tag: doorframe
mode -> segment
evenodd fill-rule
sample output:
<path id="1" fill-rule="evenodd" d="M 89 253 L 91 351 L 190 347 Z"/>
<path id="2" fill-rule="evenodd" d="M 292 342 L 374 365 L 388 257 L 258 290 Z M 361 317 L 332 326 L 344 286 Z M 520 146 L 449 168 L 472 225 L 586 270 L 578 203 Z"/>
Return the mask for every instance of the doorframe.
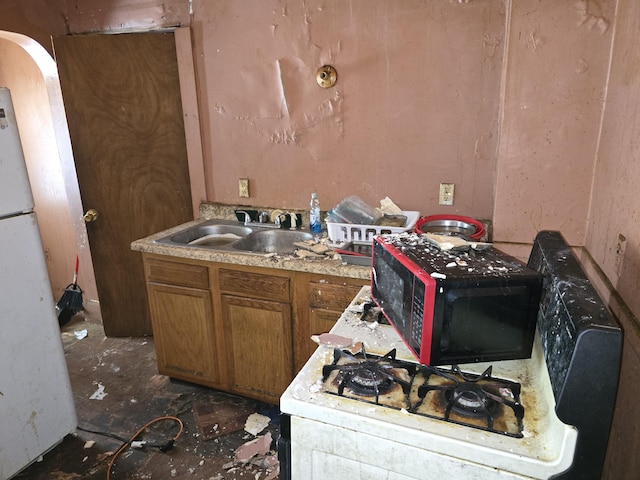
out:
<path id="1" fill-rule="evenodd" d="M 51 115 L 55 120 L 52 124 L 58 149 L 57 153 L 62 173 L 70 222 L 67 228 L 71 228 L 79 259 L 85 307 L 89 307 L 91 315 L 101 319 L 96 283 L 86 227 L 83 217 L 84 212 L 79 187 L 60 83 L 55 59 L 38 42 L 22 34 L 0 30 L 0 39 L 11 42 L 24 51 L 26 58 L 33 62 L 42 73 L 42 85 L 46 90 L 51 104 Z M 189 26 L 172 29 L 174 34 L 180 86 L 191 193 L 194 218 L 199 218 L 199 204 L 207 199 L 204 172 L 205 172 L 200 121 L 191 29 Z M 44 188 L 36 184 L 31 187 L 36 190 Z M 62 292 L 53 292 L 55 297 Z M 51 161 L 51 159 L 41 159 L 41 161 Z M 69 259 L 71 266 L 74 259 Z M 117 32 L 124 34 L 129 32 Z"/>
<path id="2" fill-rule="evenodd" d="M 79 258 L 83 293 L 87 301 L 97 300 L 97 292 L 86 228 L 84 221 L 81 200 L 57 67 L 54 60 L 41 44 L 23 34 L 0 30 L 0 39 L 14 45 L 21 53 L 15 60 L 17 65 L 8 64 L 3 66 L 14 75 L 10 81 L 20 87 L 27 84 L 32 88 L 45 91 L 50 105 L 44 107 L 48 112 L 32 112 L 33 116 L 46 119 L 42 126 L 54 140 L 56 151 L 46 158 L 38 156 L 26 158 L 27 163 L 32 165 L 34 169 L 46 168 L 48 162 L 59 161 L 60 171 L 60 178 L 47 178 L 55 185 L 43 185 L 34 178 L 30 178 L 31 187 L 35 197 L 47 198 L 47 192 L 52 189 L 63 192 L 63 196 L 56 199 L 56 206 L 41 205 L 40 214 L 45 214 L 50 208 L 54 209 L 60 223 L 54 231 L 50 229 L 40 229 L 44 245 L 50 245 L 52 255 L 64 257 L 64 264 L 70 266 L 64 273 L 64 279 L 54 277 L 55 272 L 49 272 L 54 298 L 58 298 L 62 291 L 56 291 L 55 284 L 65 285 L 71 280 L 72 268 L 77 254 Z M 39 72 L 39 77 L 26 79 L 21 77 L 27 69 L 21 67 L 22 62 L 30 62 Z M 39 138 L 30 138 L 27 129 L 21 133 L 23 144 L 31 141 L 38 142 Z M 20 103 L 20 98 L 14 98 L 14 103 Z M 72 239 L 75 245 L 66 245 Z"/>
<path id="3" fill-rule="evenodd" d="M 199 210 L 201 203 L 207 200 L 206 191 L 204 161 L 198 98 L 195 67 L 193 56 L 193 45 L 190 27 L 175 28 L 174 33 L 180 86 L 189 174 L 190 180 L 193 214 L 196 219 L 200 217 Z"/>

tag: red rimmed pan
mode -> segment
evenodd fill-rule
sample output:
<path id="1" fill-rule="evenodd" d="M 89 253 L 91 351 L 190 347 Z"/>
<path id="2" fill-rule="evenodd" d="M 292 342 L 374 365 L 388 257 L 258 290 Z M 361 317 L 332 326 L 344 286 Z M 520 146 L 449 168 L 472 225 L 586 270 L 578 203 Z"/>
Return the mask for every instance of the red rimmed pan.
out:
<path id="1" fill-rule="evenodd" d="M 441 214 L 422 217 L 416 222 L 415 233 L 432 233 L 458 235 L 469 239 L 478 241 L 481 240 L 485 233 L 484 225 L 477 220 L 466 216 Z"/>

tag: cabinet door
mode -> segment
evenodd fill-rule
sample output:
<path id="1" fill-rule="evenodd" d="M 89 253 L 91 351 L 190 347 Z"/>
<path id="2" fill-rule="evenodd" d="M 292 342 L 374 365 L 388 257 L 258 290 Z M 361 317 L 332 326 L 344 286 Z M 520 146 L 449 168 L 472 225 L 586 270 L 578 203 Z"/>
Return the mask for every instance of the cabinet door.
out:
<path id="1" fill-rule="evenodd" d="M 291 310 L 290 304 L 222 294 L 223 321 L 227 338 L 228 361 L 230 366 L 234 391 L 274 404 L 279 403 L 279 398 L 293 378 L 292 359 Z"/>
<path id="2" fill-rule="evenodd" d="M 296 336 L 299 340 L 295 346 L 295 365 L 297 370 L 301 369 L 304 364 L 315 350 L 318 345 L 310 339 L 312 335 L 324 333 L 331 330 L 346 308 L 367 281 L 335 277 L 306 276 L 306 282 L 302 283 L 298 289 L 300 302 L 298 309 L 300 318 L 304 320 L 296 322 Z"/>
<path id="3" fill-rule="evenodd" d="M 215 340 L 211 294 L 206 290 L 168 285 L 149 283 L 148 289 L 155 346 L 159 373 L 192 382 L 214 386 L 220 382 L 216 359 Z"/>

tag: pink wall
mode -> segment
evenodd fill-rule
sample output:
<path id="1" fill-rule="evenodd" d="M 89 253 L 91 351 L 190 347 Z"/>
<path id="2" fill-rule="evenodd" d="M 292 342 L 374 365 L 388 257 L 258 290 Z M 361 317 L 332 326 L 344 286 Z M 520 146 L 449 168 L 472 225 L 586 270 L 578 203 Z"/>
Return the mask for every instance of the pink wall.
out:
<path id="1" fill-rule="evenodd" d="M 201 111 L 209 199 L 226 203 L 238 203 L 238 177 L 250 178 L 251 204 L 304 208 L 312 191 L 317 192 L 324 208 L 328 208 L 354 193 L 373 204 L 388 195 L 404 209 L 433 213 L 447 211 L 487 218 L 492 214 L 505 15 L 501 0 L 465 3 L 379 0 L 284 2 L 194 2 L 194 21 L 196 64 L 201 79 Z M 339 73 L 336 87 L 324 90 L 315 83 L 316 70 L 324 64 L 333 64 Z M 439 182 L 457 183 L 455 206 L 437 207 Z"/>
<path id="2" fill-rule="evenodd" d="M 325 209 L 353 193 L 373 204 L 388 195 L 403 208 L 425 213 L 456 213 L 494 220 L 496 241 L 530 243 L 539 228 L 560 229 L 572 244 L 583 244 L 612 31 L 610 27 L 614 0 L 570 2 L 527 0 L 512 3 L 499 0 L 448 1 L 324 0 L 297 2 L 240 0 L 212 2 L 202 0 L 157 2 L 94 0 L 49 7 L 51 22 L 71 32 L 122 31 L 191 24 L 207 197 L 211 201 L 304 209 L 311 191 L 317 191 Z M 324 91 L 315 84 L 315 70 L 326 62 L 338 68 L 338 84 Z M 438 183 L 455 182 L 456 198 L 453 207 L 437 205 Z M 239 177 L 250 178 L 251 198 L 239 199 L 237 185 Z M 24 2 L 12 1 L 15 11 L 25 12 Z"/>
<path id="3" fill-rule="evenodd" d="M 586 233 L 595 158 L 608 71 L 608 59 L 612 38 L 615 1 L 589 2 L 559 2 L 554 0 L 512 2 L 507 52 L 507 66 L 504 85 L 503 118 L 498 158 L 494 219 L 494 238 L 498 241 L 531 243 L 537 231 L 545 229 L 560 230 L 571 245 L 583 245 Z"/>
<path id="4" fill-rule="evenodd" d="M 587 248 L 627 304 L 636 315 L 640 315 L 640 229 L 640 109 L 640 56 L 638 48 L 640 41 L 640 4 L 633 0 L 621 0 L 619 4 L 610 75 L 594 180 L 591 212 L 588 225 Z"/>
<path id="5" fill-rule="evenodd" d="M 305 2 L 231 0 L 217 1 L 88 0 L 81 2 L 33 0 L 4 0 L 0 27 L 33 36 L 49 49 L 48 35 L 94 31 L 116 32 L 184 25 L 191 26 L 199 125 L 201 130 L 207 200 L 239 204 L 237 178 L 249 177 L 252 196 L 245 203 L 276 207 L 305 208 L 310 191 L 317 191 L 326 209 L 352 193 L 374 203 L 387 194 L 404 209 L 417 209 L 425 213 L 461 213 L 494 221 L 494 240 L 527 254 L 528 246 L 539 229 L 559 229 L 573 245 L 587 245 L 596 260 L 632 304 L 640 269 L 637 215 L 635 135 L 639 127 L 633 108 L 640 90 L 635 81 L 638 7 L 629 0 L 586 0 L 559 2 L 552 0 L 389 1 L 385 0 L 312 0 Z M 336 87 L 324 90 L 315 85 L 315 70 L 324 63 L 334 64 L 340 74 Z M 437 206 L 438 183 L 456 182 L 456 201 L 453 207 Z M 613 59 L 611 82 L 608 86 L 609 59 Z"/>

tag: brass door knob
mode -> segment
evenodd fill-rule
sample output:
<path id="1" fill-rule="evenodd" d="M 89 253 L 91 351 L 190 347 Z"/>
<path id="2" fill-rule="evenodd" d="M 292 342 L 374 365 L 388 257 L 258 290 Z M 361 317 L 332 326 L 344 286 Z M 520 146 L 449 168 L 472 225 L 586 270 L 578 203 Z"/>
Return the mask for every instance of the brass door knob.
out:
<path id="1" fill-rule="evenodd" d="M 98 212 L 94 209 L 88 209 L 83 216 L 84 222 L 89 223 L 97 220 L 98 216 Z"/>

